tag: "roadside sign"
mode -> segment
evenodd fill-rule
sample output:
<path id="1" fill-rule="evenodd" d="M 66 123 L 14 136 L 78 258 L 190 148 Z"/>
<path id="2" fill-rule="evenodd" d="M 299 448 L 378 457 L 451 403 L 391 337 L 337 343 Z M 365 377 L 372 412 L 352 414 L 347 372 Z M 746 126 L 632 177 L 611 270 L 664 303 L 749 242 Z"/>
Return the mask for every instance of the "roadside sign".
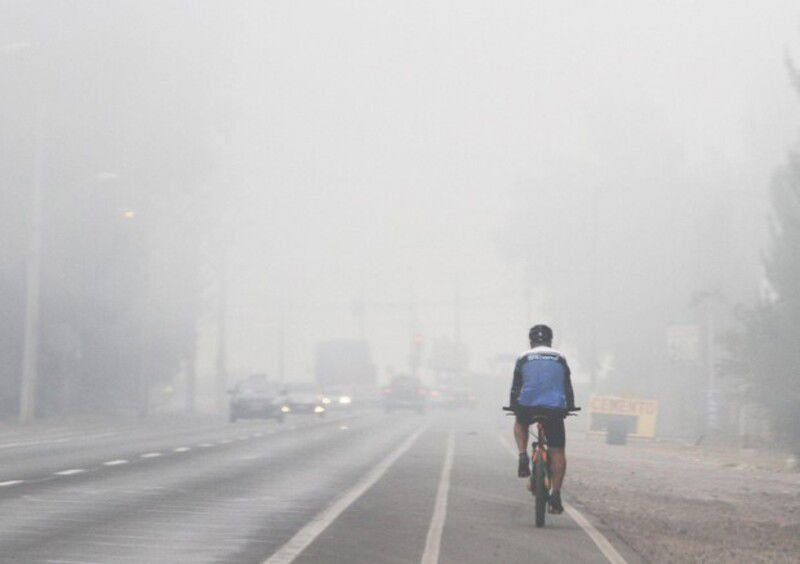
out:
<path id="1" fill-rule="evenodd" d="M 653 400 L 629 397 L 607 396 L 596 396 L 590 396 L 589 405 L 589 432 L 605 432 L 608 421 L 614 419 L 624 418 L 629 421 L 628 436 L 642 438 L 655 438 L 656 422 L 658 410 L 658 402 Z"/>

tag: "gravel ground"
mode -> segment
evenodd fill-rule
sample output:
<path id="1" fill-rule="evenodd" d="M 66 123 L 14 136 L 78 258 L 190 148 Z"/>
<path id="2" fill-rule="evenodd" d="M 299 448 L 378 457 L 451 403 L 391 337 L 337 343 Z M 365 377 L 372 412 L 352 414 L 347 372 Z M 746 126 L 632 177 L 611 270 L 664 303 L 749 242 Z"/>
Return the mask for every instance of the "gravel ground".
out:
<path id="1" fill-rule="evenodd" d="M 708 452 L 689 446 L 651 442 L 631 442 L 624 446 L 606 445 L 602 437 L 570 437 L 568 453 L 570 463 L 565 490 L 570 501 L 603 521 L 648 562 L 800 562 L 800 474 L 762 468 L 779 466 L 777 457 L 749 455 L 738 461 L 730 451 Z"/>

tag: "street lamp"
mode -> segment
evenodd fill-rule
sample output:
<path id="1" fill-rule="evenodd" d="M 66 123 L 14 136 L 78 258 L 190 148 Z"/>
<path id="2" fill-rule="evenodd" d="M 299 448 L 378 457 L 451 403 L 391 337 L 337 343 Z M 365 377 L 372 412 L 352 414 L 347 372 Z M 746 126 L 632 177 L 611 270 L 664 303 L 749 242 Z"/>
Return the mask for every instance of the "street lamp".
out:
<path id="1" fill-rule="evenodd" d="M 30 236 L 27 255 L 25 313 L 23 335 L 23 354 L 21 368 L 19 417 L 21 422 L 27 422 L 35 416 L 39 327 L 39 312 L 42 230 L 42 209 L 44 130 L 44 105 L 38 88 L 34 98 L 34 130 L 33 189 L 30 222 Z M 9 56 L 24 52 L 29 52 L 35 49 L 33 44 L 26 42 L 15 42 L 4 45 L 0 50 L 5 55 Z"/>

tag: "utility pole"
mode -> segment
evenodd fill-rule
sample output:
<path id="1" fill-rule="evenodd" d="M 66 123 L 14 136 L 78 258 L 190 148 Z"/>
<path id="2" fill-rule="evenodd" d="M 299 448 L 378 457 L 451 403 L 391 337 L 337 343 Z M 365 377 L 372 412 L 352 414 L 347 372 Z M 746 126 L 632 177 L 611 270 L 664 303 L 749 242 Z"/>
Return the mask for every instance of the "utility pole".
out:
<path id="1" fill-rule="evenodd" d="M 227 383 L 227 290 L 228 264 L 228 234 L 224 233 L 222 238 L 219 258 L 218 289 L 216 316 L 217 329 L 216 382 L 216 400 L 218 411 L 224 411 L 224 394 Z"/>
<path id="2" fill-rule="evenodd" d="M 279 323 L 278 344 L 278 377 L 282 387 L 285 383 L 285 336 L 286 314 L 287 299 L 285 296 L 281 306 Z"/>
<path id="3" fill-rule="evenodd" d="M 191 341 L 187 357 L 186 368 L 186 389 L 185 406 L 186 412 L 192 414 L 195 410 L 196 384 L 196 376 L 197 334 L 196 322 L 193 320 L 190 336 Z"/>
<path id="4" fill-rule="evenodd" d="M 410 289 L 409 312 L 410 334 L 410 351 L 409 362 L 412 375 L 416 377 L 418 374 L 421 361 L 421 357 L 422 339 L 418 332 L 418 321 L 416 295 L 412 286 Z"/>
<path id="5" fill-rule="evenodd" d="M 457 346 L 461 341 L 461 290 L 459 278 L 456 278 L 455 284 L 454 301 L 454 342 Z"/>
<path id="6" fill-rule="evenodd" d="M 150 360 L 151 348 L 150 333 L 152 329 L 151 302 L 151 279 L 149 224 L 150 212 L 150 206 L 143 206 L 142 210 L 137 214 L 129 210 L 127 218 L 133 221 L 138 221 L 137 227 L 140 235 L 142 280 L 142 308 L 140 321 L 138 382 L 139 390 L 139 417 L 144 418 L 149 415 L 150 407 L 151 365 Z"/>
<path id="7" fill-rule="evenodd" d="M 32 198 L 31 226 L 26 275 L 27 279 L 24 327 L 24 341 L 21 371 L 19 420 L 24 423 L 34 418 L 36 410 L 36 394 L 38 374 L 39 305 L 40 296 L 42 231 L 42 214 L 44 159 L 44 108 L 41 99 L 37 96 L 35 113 L 33 199 Z"/>
<path id="8" fill-rule="evenodd" d="M 596 184 L 592 192 L 591 205 L 591 257 L 590 261 L 591 265 L 590 280 L 590 313 L 591 317 L 590 322 L 590 392 L 596 394 L 597 390 L 598 368 L 599 370 L 597 337 L 598 329 L 598 279 L 599 274 L 598 263 L 598 249 L 597 238 L 598 240 L 599 207 L 600 189 Z"/>

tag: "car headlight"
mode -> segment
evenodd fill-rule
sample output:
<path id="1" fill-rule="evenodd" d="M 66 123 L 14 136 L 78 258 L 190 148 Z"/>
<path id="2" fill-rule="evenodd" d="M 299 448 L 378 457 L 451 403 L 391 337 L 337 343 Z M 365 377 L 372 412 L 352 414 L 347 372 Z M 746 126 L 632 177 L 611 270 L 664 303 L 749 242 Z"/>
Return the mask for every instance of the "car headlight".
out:
<path id="1" fill-rule="evenodd" d="M 344 404 L 346 405 L 351 403 L 351 397 L 347 396 L 342 396 L 339 398 L 339 402 L 340 404 Z"/>
<path id="2" fill-rule="evenodd" d="M 329 397 L 326 397 L 322 398 L 322 403 L 326 405 L 330 404 L 331 403 L 331 399 Z"/>
<path id="3" fill-rule="evenodd" d="M 321 406 L 315 406 L 314 411 L 314 413 L 321 413 L 325 411 L 325 408 Z"/>
<path id="4" fill-rule="evenodd" d="M 289 406 L 285 405 L 284 404 L 281 408 L 281 412 L 284 413 L 288 413 L 291 411 Z"/>

